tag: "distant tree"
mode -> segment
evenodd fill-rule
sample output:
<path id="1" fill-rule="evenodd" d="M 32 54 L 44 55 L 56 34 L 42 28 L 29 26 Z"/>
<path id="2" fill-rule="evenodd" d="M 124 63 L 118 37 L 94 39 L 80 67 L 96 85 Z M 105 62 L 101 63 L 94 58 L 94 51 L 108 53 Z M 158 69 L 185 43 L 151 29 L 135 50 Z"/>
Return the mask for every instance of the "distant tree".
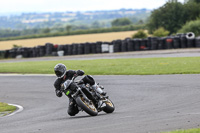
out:
<path id="1" fill-rule="evenodd" d="M 92 28 L 100 28 L 101 26 L 102 25 L 98 22 L 100 21 L 94 21 L 92 24 Z"/>
<path id="2" fill-rule="evenodd" d="M 190 0 L 187 2 L 191 2 L 200 3 L 200 0 Z"/>
<path id="3" fill-rule="evenodd" d="M 164 37 L 168 35 L 169 35 L 169 31 L 166 30 L 162 27 L 159 28 L 153 32 L 153 36 L 160 37 Z"/>
<path id="4" fill-rule="evenodd" d="M 72 28 L 72 26 L 71 25 L 67 25 L 66 27 L 67 33 L 71 33 L 70 32 Z"/>
<path id="5" fill-rule="evenodd" d="M 44 34 L 49 33 L 50 33 L 51 29 L 50 31 L 50 28 L 44 28 L 43 30 L 42 28 L 42 33 L 46 33 Z"/>
<path id="6" fill-rule="evenodd" d="M 200 3 L 191 2 L 187 2 L 189 3 L 184 4 L 185 15 L 186 17 L 184 18 L 188 21 L 195 20 L 199 17 L 200 17 Z"/>
<path id="7" fill-rule="evenodd" d="M 178 2 L 176 1 L 178 0 L 171 0 L 169 1 L 161 7 L 153 11 L 150 17 L 149 21 L 147 25 L 150 33 L 151 33 L 160 27 L 162 27 L 169 31 L 171 32 L 169 33 L 174 33 L 179 29 L 181 28 L 184 23 L 185 25 L 186 20 L 185 11 L 182 3 Z"/>
<path id="8" fill-rule="evenodd" d="M 132 24 L 131 20 L 127 18 L 120 18 L 116 19 L 111 22 L 112 26 L 123 26 Z"/>
<path id="9" fill-rule="evenodd" d="M 147 38 L 148 36 L 148 34 L 143 30 L 139 30 L 138 32 L 132 35 L 132 38 Z"/>
<path id="10" fill-rule="evenodd" d="M 185 24 L 178 32 L 181 33 L 193 32 L 196 36 L 200 36 L 200 19 L 196 19 L 198 20 L 191 21 Z"/>
<path id="11" fill-rule="evenodd" d="M 139 20 L 138 23 L 139 24 L 144 24 L 143 20 Z"/>

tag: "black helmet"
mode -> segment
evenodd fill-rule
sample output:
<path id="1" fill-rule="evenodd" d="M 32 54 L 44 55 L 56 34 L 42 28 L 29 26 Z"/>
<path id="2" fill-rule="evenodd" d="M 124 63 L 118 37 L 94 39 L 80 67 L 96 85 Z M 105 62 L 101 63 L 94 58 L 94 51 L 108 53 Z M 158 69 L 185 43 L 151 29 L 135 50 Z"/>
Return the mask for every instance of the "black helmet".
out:
<path id="1" fill-rule="evenodd" d="M 54 71 L 57 77 L 59 78 L 63 78 L 66 73 L 67 70 L 65 65 L 60 63 L 58 64 L 54 67 Z"/>

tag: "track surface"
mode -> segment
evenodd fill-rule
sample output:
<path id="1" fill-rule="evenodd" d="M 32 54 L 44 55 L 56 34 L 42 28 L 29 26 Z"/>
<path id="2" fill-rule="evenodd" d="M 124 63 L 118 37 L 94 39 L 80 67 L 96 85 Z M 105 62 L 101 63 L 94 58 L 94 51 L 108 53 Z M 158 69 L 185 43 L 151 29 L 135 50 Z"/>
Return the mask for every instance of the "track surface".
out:
<path id="1" fill-rule="evenodd" d="M 81 111 L 77 116 L 73 117 L 68 116 L 67 112 L 68 102 L 68 98 L 64 96 L 61 98 L 57 98 L 54 92 L 53 83 L 55 79 L 55 76 L 40 76 L 17 75 L 13 76 L 0 76 L 0 101 L 10 103 L 22 105 L 25 109 L 21 112 L 9 117 L 0 117 L 0 132 L 3 133 L 77 133 L 83 132 L 84 133 L 100 133 L 104 132 L 115 133 L 158 133 L 162 131 L 166 131 L 178 129 L 193 128 L 198 128 L 200 123 L 200 87 L 199 83 L 200 79 L 200 75 L 173 75 L 127 76 L 94 76 L 97 82 L 101 83 L 110 96 L 116 107 L 115 113 L 110 114 L 106 114 L 102 112 L 96 117 L 91 117 Z"/>

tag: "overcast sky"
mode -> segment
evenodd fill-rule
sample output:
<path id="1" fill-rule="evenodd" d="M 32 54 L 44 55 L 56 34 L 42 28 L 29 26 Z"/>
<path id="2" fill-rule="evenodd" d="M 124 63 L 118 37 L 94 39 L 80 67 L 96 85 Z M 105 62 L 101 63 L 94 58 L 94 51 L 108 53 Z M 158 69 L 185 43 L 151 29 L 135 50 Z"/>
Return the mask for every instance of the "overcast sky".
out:
<path id="1" fill-rule="evenodd" d="M 154 9 L 159 7 L 163 5 L 168 0 L 0 0 L 0 13 L 11 12 L 40 12 L 67 11 L 87 11 L 100 10 L 104 10 L 119 9 L 123 8 L 142 9 L 140 8 Z M 178 1 L 182 2 L 185 0 L 180 0 Z"/>

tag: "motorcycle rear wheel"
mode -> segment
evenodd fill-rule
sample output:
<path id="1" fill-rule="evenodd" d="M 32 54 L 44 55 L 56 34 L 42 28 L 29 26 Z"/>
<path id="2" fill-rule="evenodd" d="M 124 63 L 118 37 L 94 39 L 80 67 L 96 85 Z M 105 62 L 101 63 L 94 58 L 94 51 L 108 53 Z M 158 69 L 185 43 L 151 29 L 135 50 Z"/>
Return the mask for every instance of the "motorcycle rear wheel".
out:
<path id="1" fill-rule="evenodd" d="M 90 102 L 90 103 L 85 100 L 84 97 L 80 96 L 79 95 L 76 99 L 76 103 L 87 113 L 92 116 L 96 116 L 98 113 L 97 109 L 96 108 L 92 102 Z"/>

